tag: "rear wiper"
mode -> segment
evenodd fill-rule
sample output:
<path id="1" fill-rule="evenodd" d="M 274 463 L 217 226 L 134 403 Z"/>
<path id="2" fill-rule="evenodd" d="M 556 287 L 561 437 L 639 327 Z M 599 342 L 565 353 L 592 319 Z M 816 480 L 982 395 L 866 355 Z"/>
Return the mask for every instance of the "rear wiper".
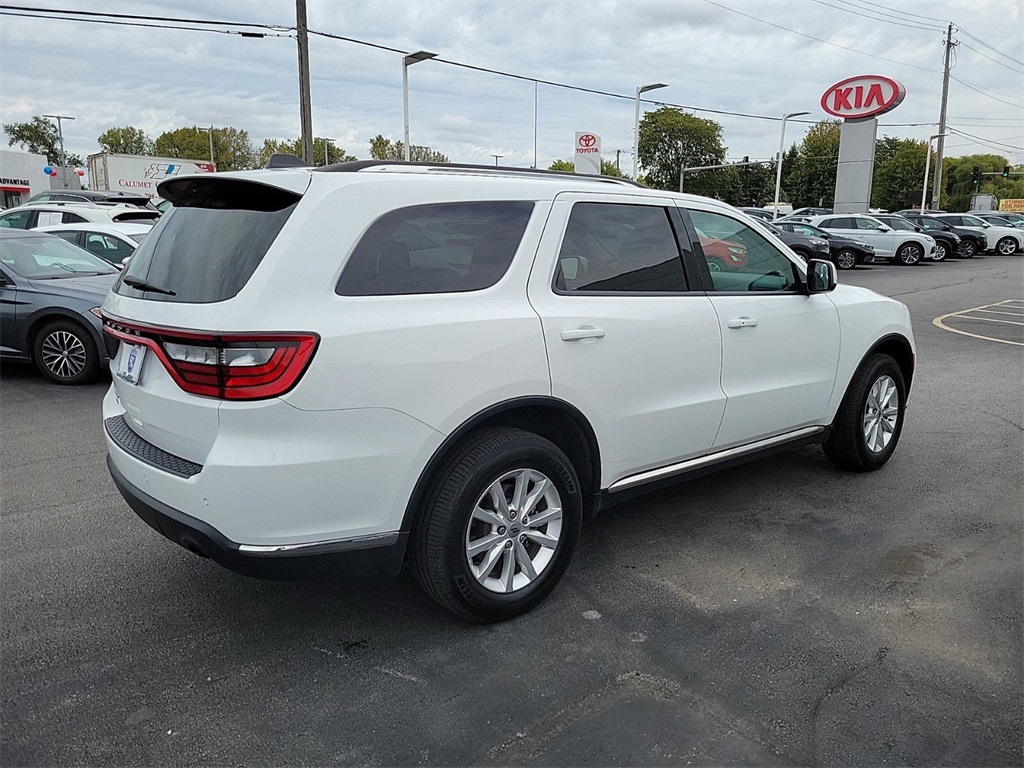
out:
<path id="1" fill-rule="evenodd" d="M 131 277 L 123 277 L 122 282 L 132 287 L 147 292 L 154 292 L 172 296 L 177 295 L 175 291 L 164 288 L 151 284 L 145 280 Z"/>

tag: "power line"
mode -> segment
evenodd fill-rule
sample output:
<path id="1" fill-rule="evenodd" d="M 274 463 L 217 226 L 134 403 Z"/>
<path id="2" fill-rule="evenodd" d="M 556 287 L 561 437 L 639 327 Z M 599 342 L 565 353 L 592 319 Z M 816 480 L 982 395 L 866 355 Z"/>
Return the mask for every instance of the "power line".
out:
<path id="1" fill-rule="evenodd" d="M 294 27 L 243 22 L 229 22 L 225 21 L 175 17 L 146 16 L 134 14 L 128 14 L 60 9 L 4 5 L 0 5 L 0 10 L 24 11 L 45 13 L 51 16 L 77 16 L 150 21 L 157 21 L 202 24 L 209 26 L 252 27 L 280 32 L 287 31 L 294 31 Z M 71 20 L 83 21 L 86 19 L 72 19 Z M 3 14 L 7 15 L 20 15 L 18 14 Z"/>
<path id="2" fill-rule="evenodd" d="M 984 42 L 984 41 L 968 32 L 961 27 L 960 26 L 959 31 L 979 44 L 1008 59 L 1018 64 L 1024 66 L 1024 61 L 1018 60 Z"/>
<path id="3" fill-rule="evenodd" d="M 978 93 L 996 101 L 1000 102 L 1019 109 L 1024 108 L 1021 104 L 1010 102 L 980 88 L 972 85 L 950 74 L 950 79 L 951 79 Z"/>
<path id="4" fill-rule="evenodd" d="M 140 28 L 167 29 L 215 33 L 253 38 L 276 37 L 293 37 L 293 35 L 281 32 L 250 32 L 238 30 L 222 29 L 209 29 L 163 23 L 156 24 L 137 21 L 120 21 L 108 19 L 90 18 L 63 18 L 59 20 Z M 11 12 L 4 10 L 0 10 L 0 15 L 16 17 L 48 19 L 52 20 L 54 17 L 32 13 L 22 12 Z"/>
<path id="5" fill-rule="evenodd" d="M 904 16 L 914 17 L 928 21 L 934 22 L 939 25 L 938 28 L 941 29 L 947 25 L 950 21 L 944 21 L 927 16 L 924 16 L 906 11 L 901 10 L 896 12 Z M 895 10 L 871 1 L 869 0 L 859 0 L 864 4 L 873 6 L 887 10 Z"/>
<path id="6" fill-rule="evenodd" d="M 984 58 L 1017 74 L 1024 74 L 1010 65 L 1000 61 L 971 46 L 966 43 L 961 42 L 960 44 Z"/>
<path id="7" fill-rule="evenodd" d="M 819 4 L 854 15 L 860 18 L 868 18 L 886 23 L 908 28 L 932 31 L 940 31 L 944 28 L 936 26 L 925 26 L 918 23 L 908 23 L 901 21 L 894 21 L 882 16 L 890 16 L 890 14 L 878 15 L 872 15 L 879 12 L 857 6 L 851 6 L 851 8 L 844 8 L 840 6 L 833 5 L 823 0 L 813 0 Z"/>
<path id="8" fill-rule="evenodd" d="M 1006 144 L 1001 142 L 989 139 L 985 139 L 947 125 L 947 129 L 966 138 L 970 138 L 989 146 L 997 146 L 1000 148 L 1024 151 L 1024 147 Z"/>
<path id="9" fill-rule="evenodd" d="M 785 31 L 840 49 L 900 65 L 918 69 L 928 72 L 937 73 L 935 70 L 906 62 L 891 59 L 873 54 L 854 48 L 841 45 L 801 32 L 779 25 L 737 10 L 710 0 L 702 0 L 706 3 L 778 29 Z"/>

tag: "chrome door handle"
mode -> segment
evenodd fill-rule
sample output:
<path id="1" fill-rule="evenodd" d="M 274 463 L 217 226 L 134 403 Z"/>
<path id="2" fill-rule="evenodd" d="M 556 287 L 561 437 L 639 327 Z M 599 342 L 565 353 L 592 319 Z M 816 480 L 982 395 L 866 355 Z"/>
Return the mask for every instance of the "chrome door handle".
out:
<path id="1" fill-rule="evenodd" d="M 599 328 L 588 326 L 584 326 L 579 328 L 570 330 L 565 330 L 560 333 L 561 340 L 566 341 L 578 341 L 586 339 L 597 339 L 605 337 L 605 331 Z"/>
<path id="2" fill-rule="evenodd" d="M 758 325 L 758 319 L 747 317 L 741 317 L 734 319 L 730 319 L 727 324 L 729 329 L 735 329 L 747 327 L 754 327 Z"/>

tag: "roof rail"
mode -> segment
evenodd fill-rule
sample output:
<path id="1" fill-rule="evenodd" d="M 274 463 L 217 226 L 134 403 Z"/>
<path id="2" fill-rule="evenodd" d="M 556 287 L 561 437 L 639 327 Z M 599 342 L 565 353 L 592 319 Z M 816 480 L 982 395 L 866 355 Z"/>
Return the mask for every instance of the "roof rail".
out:
<path id="1" fill-rule="evenodd" d="M 456 172 L 466 171 L 486 175 L 523 175 L 599 182 L 644 187 L 630 179 L 620 177 L 588 175 L 542 169 L 484 165 L 476 164 L 411 162 L 384 160 L 359 160 L 340 163 L 322 167 L 313 168 L 312 172 L 356 172 L 378 168 L 384 169 L 391 167 L 398 170 L 407 169 L 421 169 L 443 172 L 447 171 Z"/>

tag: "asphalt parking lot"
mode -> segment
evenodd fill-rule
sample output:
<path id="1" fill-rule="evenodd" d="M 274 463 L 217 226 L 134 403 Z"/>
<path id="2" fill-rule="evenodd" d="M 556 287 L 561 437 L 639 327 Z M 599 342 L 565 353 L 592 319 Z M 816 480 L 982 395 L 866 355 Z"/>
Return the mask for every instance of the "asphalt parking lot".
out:
<path id="1" fill-rule="evenodd" d="M 895 296 L 911 306 L 918 346 L 918 369 L 901 444 L 889 465 L 870 475 L 836 473 L 816 447 L 797 449 L 634 500 L 587 525 L 575 562 L 552 597 L 526 617 L 491 627 L 466 625 L 432 603 L 410 578 L 263 582 L 235 575 L 166 542 L 136 518 L 114 489 L 105 469 L 99 407 L 107 383 L 80 388 L 53 387 L 26 366 L 4 365 L 0 387 L 2 502 L 0 621 L 3 653 L 1 761 L 2 765 L 883 765 L 1020 766 L 1024 760 L 1024 564 L 1024 442 L 1024 317 L 1024 256 L 1015 255 L 907 267 L 878 266 L 842 273 L 839 279 Z"/>

